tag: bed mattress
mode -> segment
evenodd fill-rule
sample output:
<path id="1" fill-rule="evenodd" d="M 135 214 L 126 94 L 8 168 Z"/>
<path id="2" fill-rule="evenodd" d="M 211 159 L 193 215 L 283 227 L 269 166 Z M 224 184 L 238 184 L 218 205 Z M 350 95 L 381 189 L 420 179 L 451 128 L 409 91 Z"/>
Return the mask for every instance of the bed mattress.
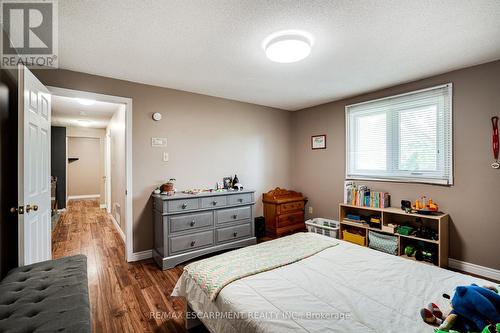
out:
<path id="1" fill-rule="evenodd" d="M 475 283 L 479 285 L 493 284 L 488 281 L 387 254 L 338 240 L 339 245 L 292 264 L 238 280 L 224 287 L 213 303 L 208 297 L 186 273 L 181 276 L 171 296 L 185 296 L 191 308 L 207 328 L 213 333 L 294 332 L 378 332 L 383 333 L 396 332 L 414 333 L 433 332 L 433 328 L 422 321 L 418 310 L 432 301 L 446 310 L 447 300 L 442 297 L 443 293 L 452 294 L 455 286 Z"/>

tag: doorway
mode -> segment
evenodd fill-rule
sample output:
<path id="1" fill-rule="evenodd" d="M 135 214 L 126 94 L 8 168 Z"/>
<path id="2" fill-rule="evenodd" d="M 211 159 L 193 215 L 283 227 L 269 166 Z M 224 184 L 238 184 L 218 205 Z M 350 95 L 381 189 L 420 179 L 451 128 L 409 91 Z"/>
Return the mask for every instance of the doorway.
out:
<path id="1" fill-rule="evenodd" d="M 64 203 L 57 202 L 58 210 L 66 208 L 68 204 L 75 203 L 74 207 L 82 207 L 95 204 L 110 216 L 113 223 L 125 244 L 125 259 L 130 262 L 133 256 L 132 239 L 132 202 L 130 194 L 132 183 L 131 143 L 132 107 L 132 99 L 92 93 L 55 87 L 48 87 L 53 99 L 52 124 L 53 128 L 65 128 L 65 167 L 63 175 L 60 171 L 58 176 L 66 181 L 58 181 L 57 198 L 64 198 Z"/>

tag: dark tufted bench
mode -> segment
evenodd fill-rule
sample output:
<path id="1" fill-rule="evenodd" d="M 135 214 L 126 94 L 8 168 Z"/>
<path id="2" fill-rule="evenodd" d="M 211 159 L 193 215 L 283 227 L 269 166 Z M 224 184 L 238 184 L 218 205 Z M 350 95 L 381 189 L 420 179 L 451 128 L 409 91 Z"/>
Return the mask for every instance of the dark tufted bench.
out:
<path id="1" fill-rule="evenodd" d="M 83 254 L 55 260 L 51 260 L 14 269 L 0 282 L 0 332 L 23 332 L 27 333 L 34 332 L 91 332 L 91 321 L 88 291 L 87 268 L 87 258 Z"/>

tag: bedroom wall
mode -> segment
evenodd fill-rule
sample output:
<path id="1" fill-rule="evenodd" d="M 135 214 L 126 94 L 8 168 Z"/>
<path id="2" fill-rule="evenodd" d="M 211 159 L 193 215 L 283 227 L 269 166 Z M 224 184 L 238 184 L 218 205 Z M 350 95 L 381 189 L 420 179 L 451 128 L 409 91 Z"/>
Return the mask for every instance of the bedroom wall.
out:
<path id="1" fill-rule="evenodd" d="M 64 70 L 35 70 L 35 74 L 44 84 L 52 86 L 133 98 L 133 192 L 134 252 L 152 249 L 152 209 L 150 199 L 151 191 L 157 186 L 170 178 L 177 178 L 176 188 L 181 189 L 197 187 L 212 187 L 225 176 L 237 174 L 243 185 L 256 190 L 256 215 L 262 215 L 261 194 L 277 186 L 291 187 L 291 149 L 291 112 L 251 104 L 186 92 Z M 168 149 L 151 147 L 151 137 L 168 137 Z M 150 118 L 155 111 L 163 114 L 163 121 L 155 122 Z M 163 150 L 168 151 L 170 158 L 169 162 L 162 162 L 162 154 Z"/>
<path id="2" fill-rule="evenodd" d="M 413 199 L 422 194 L 430 196 L 439 203 L 442 210 L 450 214 L 452 221 L 450 229 L 450 258 L 493 268 L 500 269 L 500 240 L 500 171 L 492 169 L 491 126 L 490 118 L 494 115 L 500 116 L 500 60 L 489 63 L 464 69 L 358 96 L 294 112 L 292 118 L 293 146 L 292 171 L 293 187 L 307 196 L 316 216 L 338 218 L 338 203 L 343 202 L 343 185 L 345 173 L 345 119 L 344 114 L 346 105 L 442 84 L 453 82 L 454 187 L 381 182 L 361 182 L 375 189 L 391 192 L 393 205 L 397 206 L 401 199 Z M 310 147 L 311 134 L 327 134 L 327 149 L 313 151 Z"/>
<path id="3" fill-rule="evenodd" d="M 68 158 L 78 158 L 78 160 L 68 163 L 68 196 L 96 195 L 100 195 L 100 185 L 102 178 L 100 174 L 100 166 L 101 162 L 100 153 L 100 140 L 97 138 L 75 137 L 68 137 Z"/>
<path id="4" fill-rule="evenodd" d="M 67 126 L 66 129 L 66 134 L 67 138 L 75 137 L 80 138 L 94 138 L 99 140 L 99 152 L 96 156 L 100 159 L 94 161 L 94 163 L 98 163 L 99 167 L 99 192 L 91 194 L 100 194 L 100 204 L 105 204 L 105 189 L 104 174 L 105 144 L 105 140 L 106 130 L 101 128 L 80 127 L 76 126 Z M 68 153 L 68 157 L 72 157 Z"/>

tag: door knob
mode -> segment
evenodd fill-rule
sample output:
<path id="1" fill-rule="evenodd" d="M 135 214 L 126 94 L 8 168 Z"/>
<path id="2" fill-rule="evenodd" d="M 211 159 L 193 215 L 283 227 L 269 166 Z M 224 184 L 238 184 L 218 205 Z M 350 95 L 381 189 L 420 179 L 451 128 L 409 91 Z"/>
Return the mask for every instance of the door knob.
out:
<path id="1" fill-rule="evenodd" d="M 27 204 L 25 209 L 26 213 L 28 213 L 32 210 L 34 211 L 38 211 L 38 206 L 36 205 L 31 205 Z"/>
<path id="2" fill-rule="evenodd" d="M 10 208 L 10 212 L 14 214 L 16 213 L 20 214 L 24 214 L 24 207 L 22 206 L 18 206 L 20 207 L 12 207 Z"/>

